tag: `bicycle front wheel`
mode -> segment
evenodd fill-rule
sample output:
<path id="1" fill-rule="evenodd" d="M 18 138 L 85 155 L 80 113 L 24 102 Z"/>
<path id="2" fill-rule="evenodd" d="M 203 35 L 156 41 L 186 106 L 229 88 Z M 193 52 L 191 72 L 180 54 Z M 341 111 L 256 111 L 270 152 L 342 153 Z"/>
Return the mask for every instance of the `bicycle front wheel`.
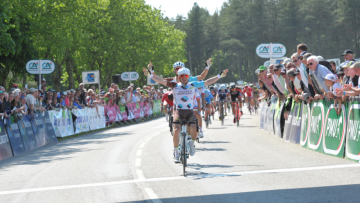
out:
<path id="1" fill-rule="evenodd" d="M 183 133 L 182 135 L 183 139 L 182 152 L 181 157 L 182 155 L 183 165 L 183 174 L 185 177 L 186 169 L 187 162 L 186 155 L 186 144 L 187 142 L 186 137 L 186 133 Z"/>

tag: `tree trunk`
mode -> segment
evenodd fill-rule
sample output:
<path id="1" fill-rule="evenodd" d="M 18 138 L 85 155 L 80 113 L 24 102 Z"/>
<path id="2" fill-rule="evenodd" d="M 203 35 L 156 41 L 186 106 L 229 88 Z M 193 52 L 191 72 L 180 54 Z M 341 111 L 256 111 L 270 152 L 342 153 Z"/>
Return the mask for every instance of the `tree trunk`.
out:
<path id="1" fill-rule="evenodd" d="M 66 53 L 66 70 L 68 74 L 69 78 L 68 76 L 69 85 L 69 89 L 75 89 L 74 79 L 73 75 L 74 71 L 73 73 L 74 67 L 74 60 L 71 55 L 71 51 L 69 50 L 67 50 Z"/>

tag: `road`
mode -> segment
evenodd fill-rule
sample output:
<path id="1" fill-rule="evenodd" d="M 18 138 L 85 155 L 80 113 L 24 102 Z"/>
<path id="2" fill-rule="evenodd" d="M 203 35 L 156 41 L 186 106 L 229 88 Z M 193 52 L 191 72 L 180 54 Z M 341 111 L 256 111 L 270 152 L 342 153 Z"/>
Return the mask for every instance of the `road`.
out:
<path id="1" fill-rule="evenodd" d="M 232 122 L 232 118 L 227 116 L 223 127 L 216 119 L 209 129 L 204 129 L 205 138 L 201 139 L 200 144 L 196 144 L 196 155 L 188 160 L 188 177 L 182 177 L 182 166 L 172 162 L 173 144 L 164 117 L 134 125 L 110 129 L 62 141 L 56 145 L 46 146 L 34 151 L 0 162 L 0 202 L 124 202 L 355 202 L 359 201 L 358 193 L 360 189 L 360 164 L 314 152 L 283 140 L 258 128 L 259 124 L 259 115 L 250 115 L 246 113 L 241 119 L 239 129 Z"/>

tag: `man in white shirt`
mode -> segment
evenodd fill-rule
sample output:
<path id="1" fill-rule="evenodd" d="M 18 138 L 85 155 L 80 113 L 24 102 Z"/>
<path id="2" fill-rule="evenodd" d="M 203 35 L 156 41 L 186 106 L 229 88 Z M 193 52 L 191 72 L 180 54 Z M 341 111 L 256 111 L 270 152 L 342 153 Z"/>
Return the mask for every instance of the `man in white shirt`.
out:
<path id="1" fill-rule="evenodd" d="M 302 80 L 306 87 L 308 87 L 308 82 L 309 84 L 308 79 L 306 69 L 304 65 L 302 63 L 298 54 L 296 53 L 294 53 L 291 57 L 292 60 L 297 69 L 300 71 L 301 77 Z"/>

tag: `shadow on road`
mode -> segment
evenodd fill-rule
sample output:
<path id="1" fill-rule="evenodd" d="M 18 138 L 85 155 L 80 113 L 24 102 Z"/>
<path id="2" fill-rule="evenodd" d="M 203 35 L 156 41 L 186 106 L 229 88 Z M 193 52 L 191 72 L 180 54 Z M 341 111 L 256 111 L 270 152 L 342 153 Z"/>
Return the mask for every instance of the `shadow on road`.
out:
<path id="1" fill-rule="evenodd" d="M 189 196 L 184 197 L 166 198 L 161 198 L 162 202 L 206 202 L 262 202 L 270 203 L 287 202 L 297 202 L 301 203 L 306 202 L 358 202 L 354 200 L 359 199 L 358 195 L 358 191 L 360 191 L 360 184 L 355 184 L 353 185 L 327 186 L 323 187 L 314 187 L 295 189 L 290 189 L 268 190 L 264 191 L 244 192 L 235 193 L 219 194 L 207 195 Z M 149 200 L 135 201 L 131 201 L 131 203 L 138 203 L 147 201 L 150 202 L 153 200 Z M 155 189 L 155 193 L 157 192 Z"/>
<path id="2" fill-rule="evenodd" d="M 6 168 L 13 165 L 22 165 L 26 164 L 30 165 L 62 160 L 70 159 L 72 154 L 82 152 L 92 151 L 95 149 L 88 149 L 82 146 L 90 144 L 92 145 L 97 144 L 102 144 L 107 143 L 112 141 L 100 140 L 101 139 L 105 139 L 111 137 L 115 137 L 129 135 L 132 133 L 111 133 L 105 130 L 106 131 L 91 133 L 78 137 L 71 138 L 60 142 L 58 144 L 46 145 L 37 149 L 23 153 L 18 156 L 7 159 L 0 162 L 0 167 L 1 171 L 6 171 Z M 112 128 L 108 130 L 113 130 Z M 62 157 L 58 155 L 64 156 Z"/>
<path id="3" fill-rule="evenodd" d="M 221 141 L 201 141 L 201 144 L 220 144 L 229 143 L 231 142 Z"/>

